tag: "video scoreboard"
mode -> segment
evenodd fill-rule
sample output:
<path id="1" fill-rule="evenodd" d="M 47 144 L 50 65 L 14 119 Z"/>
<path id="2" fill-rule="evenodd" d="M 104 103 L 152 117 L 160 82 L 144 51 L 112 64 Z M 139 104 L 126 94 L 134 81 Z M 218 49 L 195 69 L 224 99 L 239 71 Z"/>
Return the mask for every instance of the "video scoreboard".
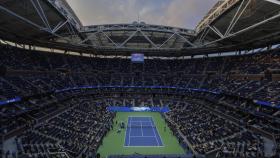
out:
<path id="1" fill-rule="evenodd" d="M 131 62 L 134 63 L 144 63 L 144 54 L 140 53 L 132 53 L 131 58 Z"/>

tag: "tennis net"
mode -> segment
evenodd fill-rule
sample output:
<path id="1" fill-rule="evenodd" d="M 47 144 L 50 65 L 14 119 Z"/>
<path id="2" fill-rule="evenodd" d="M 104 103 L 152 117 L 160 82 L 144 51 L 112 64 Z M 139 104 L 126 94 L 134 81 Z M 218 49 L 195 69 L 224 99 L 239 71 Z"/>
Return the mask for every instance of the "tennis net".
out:
<path id="1" fill-rule="evenodd" d="M 152 125 L 127 125 L 127 128 L 156 128 L 156 126 Z"/>

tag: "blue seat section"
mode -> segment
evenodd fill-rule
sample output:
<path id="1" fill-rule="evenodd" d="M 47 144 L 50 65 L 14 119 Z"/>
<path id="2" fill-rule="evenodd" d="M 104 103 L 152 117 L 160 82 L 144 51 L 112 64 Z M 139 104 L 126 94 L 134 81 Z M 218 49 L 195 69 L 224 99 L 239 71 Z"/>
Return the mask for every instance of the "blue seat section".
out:
<path id="1" fill-rule="evenodd" d="M 157 112 L 164 113 L 169 112 L 169 107 L 134 107 L 118 106 L 111 106 L 107 108 L 109 111 L 116 112 L 145 112 L 143 111 L 148 112 Z"/>

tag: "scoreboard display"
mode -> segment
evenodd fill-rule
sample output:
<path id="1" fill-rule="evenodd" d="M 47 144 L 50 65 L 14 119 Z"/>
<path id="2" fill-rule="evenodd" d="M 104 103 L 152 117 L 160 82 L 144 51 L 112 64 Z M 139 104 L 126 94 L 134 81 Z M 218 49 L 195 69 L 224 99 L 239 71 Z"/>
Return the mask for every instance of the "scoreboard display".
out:
<path id="1" fill-rule="evenodd" d="M 138 53 L 133 53 L 131 56 L 131 62 L 134 63 L 144 63 L 144 54 Z"/>

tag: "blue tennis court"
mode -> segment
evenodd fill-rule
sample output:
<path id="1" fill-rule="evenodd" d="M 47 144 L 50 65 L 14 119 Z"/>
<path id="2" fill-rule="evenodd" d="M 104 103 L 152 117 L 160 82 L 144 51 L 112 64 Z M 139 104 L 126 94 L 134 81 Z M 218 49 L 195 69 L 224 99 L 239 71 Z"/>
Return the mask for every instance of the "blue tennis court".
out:
<path id="1" fill-rule="evenodd" d="M 125 143 L 125 147 L 162 147 L 163 145 L 162 141 L 155 125 L 152 117 L 140 117 L 136 116 L 138 117 L 128 117 L 128 121 L 126 130 Z"/>

